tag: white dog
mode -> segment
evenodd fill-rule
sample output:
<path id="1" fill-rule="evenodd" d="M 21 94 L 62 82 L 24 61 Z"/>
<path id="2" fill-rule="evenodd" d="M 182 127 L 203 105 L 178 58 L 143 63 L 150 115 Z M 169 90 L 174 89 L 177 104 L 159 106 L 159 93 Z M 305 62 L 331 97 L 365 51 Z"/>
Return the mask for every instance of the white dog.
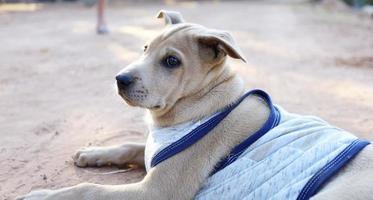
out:
<path id="1" fill-rule="evenodd" d="M 110 147 L 93 147 L 79 150 L 73 159 L 79 167 L 129 163 L 146 166 L 147 174 L 142 181 L 134 184 L 110 186 L 85 183 L 63 189 L 35 191 L 19 199 L 32 200 L 111 200 L 134 199 L 312 199 L 373 199 L 373 149 L 369 142 L 362 140 L 315 117 L 297 115 L 288 113 L 280 107 L 273 104 L 268 94 L 260 90 L 246 91 L 239 76 L 231 71 L 226 61 L 227 56 L 245 60 L 240 50 L 229 33 L 210 29 L 195 24 L 185 23 L 179 12 L 161 11 L 158 17 L 166 19 L 167 28 L 144 47 L 144 53 L 138 60 L 122 70 L 116 78 L 119 93 L 129 105 L 142 107 L 148 110 L 152 120 L 146 146 L 142 144 L 128 144 Z"/>

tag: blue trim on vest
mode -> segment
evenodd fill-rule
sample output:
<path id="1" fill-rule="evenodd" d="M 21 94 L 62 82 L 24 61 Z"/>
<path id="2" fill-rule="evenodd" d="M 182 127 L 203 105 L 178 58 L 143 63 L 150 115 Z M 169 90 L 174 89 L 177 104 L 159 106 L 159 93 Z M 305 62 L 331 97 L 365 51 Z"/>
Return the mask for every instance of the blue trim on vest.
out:
<path id="1" fill-rule="evenodd" d="M 354 157 L 366 146 L 371 143 L 364 140 L 356 139 L 333 159 L 329 162 L 314 175 L 307 183 L 303 188 L 296 200 L 307 200 L 311 198 L 315 194 L 316 194 L 323 184 L 327 181 L 343 167 L 349 161 Z"/>
<path id="2" fill-rule="evenodd" d="M 278 125 L 281 117 L 279 112 L 275 106 L 272 103 L 271 99 L 268 94 L 263 91 L 259 90 L 256 94 L 260 96 L 265 100 L 268 105 L 270 109 L 270 113 L 268 118 L 267 120 L 261 128 L 234 148 L 233 149 L 228 156 L 223 159 L 219 162 L 216 164 L 214 171 L 209 175 L 212 175 L 217 172 L 223 169 L 227 166 L 235 161 L 247 148 L 261 137 L 270 130 Z"/>
<path id="3" fill-rule="evenodd" d="M 277 126 L 280 120 L 280 115 L 277 109 L 273 105 L 271 100 L 268 94 L 261 90 L 253 90 L 246 93 L 235 102 L 233 104 L 229 105 L 210 119 L 197 127 L 177 141 L 168 146 L 155 155 L 151 162 L 151 168 L 157 165 L 163 161 L 171 157 L 184 150 L 195 143 L 209 133 L 213 129 L 234 109 L 247 97 L 250 95 L 257 95 L 261 97 L 265 100 L 268 105 L 270 109 L 270 113 L 268 118 L 263 127 L 247 139 L 234 148 L 231 152 L 228 157 L 219 162 L 213 173 L 217 172 L 217 171 L 222 169 L 237 159 L 246 148 L 257 140 L 267 132 L 274 127 Z"/>

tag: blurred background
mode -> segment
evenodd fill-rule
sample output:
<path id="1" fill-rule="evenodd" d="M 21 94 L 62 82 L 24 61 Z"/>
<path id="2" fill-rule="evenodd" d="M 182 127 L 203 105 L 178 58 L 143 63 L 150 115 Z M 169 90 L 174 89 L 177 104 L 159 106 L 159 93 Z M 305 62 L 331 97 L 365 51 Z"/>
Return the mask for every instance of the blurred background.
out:
<path id="1" fill-rule="evenodd" d="M 373 139 L 373 17 L 372 0 L 325 0 L 201 1 L 178 1 L 174 0 L 156 1 L 104 1 L 98 2 L 89 0 L 75 1 L 30 1 L 0 0 L 0 166 L 0 199 L 10 199 L 38 188 L 58 188 L 84 182 L 107 184 L 120 184 L 138 181 L 144 176 L 144 170 L 136 169 L 126 173 L 106 174 L 118 168 L 84 169 L 74 167 L 71 157 L 82 146 L 119 144 L 130 141 L 144 142 L 147 127 L 143 121 L 144 110 L 127 106 L 115 92 L 115 74 L 141 55 L 144 43 L 164 28 L 163 21 L 155 18 L 159 9 L 179 10 L 188 22 L 198 23 L 211 28 L 222 29 L 231 32 L 247 58 L 247 64 L 231 58 L 233 68 L 244 78 L 248 89 L 261 88 L 270 93 L 275 103 L 279 104 L 289 111 L 304 114 L 316 115 L 363 138 Z"/>

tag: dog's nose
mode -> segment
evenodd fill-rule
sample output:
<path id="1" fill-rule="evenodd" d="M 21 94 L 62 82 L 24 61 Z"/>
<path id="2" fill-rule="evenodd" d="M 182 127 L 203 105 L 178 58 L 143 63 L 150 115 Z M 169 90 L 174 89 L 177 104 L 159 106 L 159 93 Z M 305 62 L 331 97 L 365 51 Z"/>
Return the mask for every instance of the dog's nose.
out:
<path id="1" fill-rule="evenodd" d="M 116 78 L 118 85 L 126 87 L 130 86 L 134 81 L 134 77 L 129 73 L 123 73 L 118 75 L 117 74 Z"/>

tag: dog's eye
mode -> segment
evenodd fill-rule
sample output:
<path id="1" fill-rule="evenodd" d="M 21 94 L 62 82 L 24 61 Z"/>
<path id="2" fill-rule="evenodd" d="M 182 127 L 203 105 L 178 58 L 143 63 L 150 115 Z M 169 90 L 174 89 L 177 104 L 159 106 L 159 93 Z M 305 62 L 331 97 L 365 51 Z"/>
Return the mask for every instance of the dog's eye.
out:
<path id="1" fill-rule="evenodd" d="M 147 49 L 149 47 L 147 46 L 149 45 L 145 45 L 143 48 L 144 53 Z"/>
<path id="2" fill-rule="evenodd" d="M 172 56 L 168 56 L 164 59 L 163 63 L 165 67 L 169 68 L 173 68 L 177 67 L 181 64 L 180 60 L 176 57 L 171 55 Z"/>

